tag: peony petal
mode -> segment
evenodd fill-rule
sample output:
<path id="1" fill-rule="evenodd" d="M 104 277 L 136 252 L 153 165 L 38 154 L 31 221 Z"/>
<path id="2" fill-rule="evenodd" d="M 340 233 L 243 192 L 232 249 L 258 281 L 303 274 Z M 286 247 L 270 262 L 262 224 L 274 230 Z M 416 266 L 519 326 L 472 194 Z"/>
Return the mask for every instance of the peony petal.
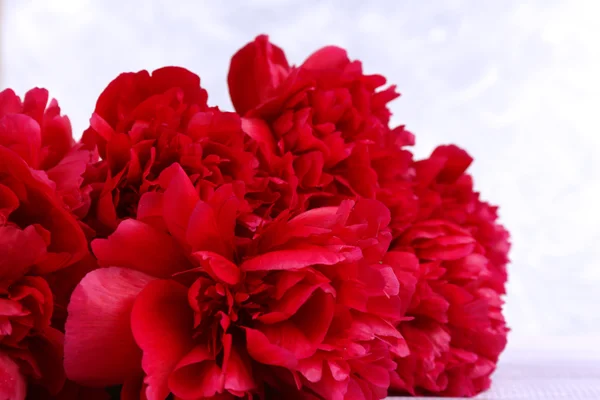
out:
<path id="1" fill-rule="evenodd" d="M 163 218 L 163 205 L 164 193 L 156 192 L 145 192 L 140 198 L 138 203 L 137 220 L 152 226 L 160 230 L 168 231 L 166 224 Z"/>
<path id="2" fill-rule="evenodd" d="M 297 270 L 316 265 L 333 265 L 342 262 L 346 260 L 346 254 L 325 249 L 316 246 L 313 248 L 273 251 L 250 259 L 242 263 L 240 268 L 245 271 L 292 270 Z"/>
<path id="3" fill-rule="evenodd" d="M 206 346 L 196 346 L 187 354 L 183 357 L 169 377 L 168 382 L 169 388 L 175 396 L 192 399 L 193 398 L 205 398 L 214 396 L 217 392 L 221 390 L 222 372 L 214 360 L 210 352 Z"/>
<path id="4" fill-rule="evenodd" d="M 301 68 L 311 70 L 340 70 L 346 66 L 349 62 L 346 50 L 336 46 L 326 46 L 316 51 L 305 60 L 301 67 Z"/>
<path id="5" fill-rule="evenodd" d="M 6 115 L 20 113 L 22 110 L 22 103 L 20 97 L 11 89 L 6 89 L 0 92 L 0 119 Z"/>
<path id="6" fill-rule="evenodd" d="M 186 241 L 191 247 L 193 251 L 209 251 L 225 257 L 231 257 L 232 255 L 229 247 L 221 235 L 215 214 L 212 207 L 207 203 L 200 200 L 197 203 L 190 217 L 186 235 Z"/>
<path id="7" fill-rule="evenodd" d="M 308 381 L 313 382 L 317 382 L 321 380 L 323 373 L 323 367 L 324 361 L 322 357 L 317 354 L 315 356 L 298 361 L 298 370 Z"/>
<path id="8" fill-rule="evenodd" d="M 142 366 L 146 374 L 145 382 L 148 386 L 145 393 L 149 400 L 162 400 L 166 398 L 170 391 L 168 387 L 168 377 L 183 357 L 193 346 L 193 313 L 188 304 L 186 287 L 173 281 L 163 280 L 156 280 L 147 285 L 135 301 L 131 317 L 131 324 L 134 337 L 143 354 Z"/>
<path id="9" fill-rule="evenodd" d="M 265 334 L 258 330 L 245 327 L 247 348 L 249 355 L 256 361 L 264 364 L 271 365 L 281 366 L 285 368 L 293 368 L 297 365 L 297 361 L 292 352 L 284 348 L 270 342 Z"/>
<path id="10" fill-rule="evenodd" d="M 53 189 L 39 179 L 17 154 L 0 145 L 0 176 L 4 174 L 15 178 L 18 191 L 9 186 L 19 198 L 25 200 L 20 204 L 19 212 L 39 224 L 38 232 L 44 230 L 53 234 L 49 237 L 50 241 L 47 254 L 36 262 L 31 271 L 40 275 L 56 271 L 80 260 L 88 253 L 88 246 L 84 233 L 76 220 L 64 207 L 56 197 Z"/>
<path id="11" fill-rule="evenodd" d="M 121 222 L 114 233 L 106 239 L 97 239 L 92 242 L 92 249 L 101 266 L 115 266 L 133 269 L 156 277 L 165 278 L 169 277 L 176 273 L 190 268 L 190 265 L 178 244 L 170 235 L 147 224 L 132 219 L 128 219 Z"/>
<path id="12" fill-rule="evenodd" d="M 225 375 L 225 383 L 224 388 L 232 391 L 246 393 L 256 388 L 256 384 L 253 377 L 251 361 L 246 352 L 242 352 L 236 346 L 232 346 L 224 373 Z"/>
<path id="13" fill-rule="evenodd" d="M 32 118 L 26 115 L 20 114 L 12 114 L 0 119 L 0 144 L 16 153 L 32 168 L 36 169 L 39 167 L 41 142 L 41 132 L 39 124 Z"/>
<path id="14" fill-rule="evenodd" d="M 243 132 L 264 148 L 267 155 L 275 154 L 277 153 L 275 140 L 268 124 L 264 120 L 253 118 L 242 118 L 241 123 Z"/>
<path id="15" fill-rule="evenodd" d="M 0 398 L 8 400 L 24 400 L 26 395 L 27 387 L 26 381 L 19 369 L 19 366 L 7 355 L 3 352 L 0 352 Z"/>
<path id="16" fill-rule="evenodd" d="M 154 278 L 140 272 L 121 268 L 107 268 L 93 271 L 86 275 L 74 291 L 68 309 L 69 314 L 66 325 L 65 346 L 65 369 L 68 377 L 73 380 L 91 386 L 105 386 L 123 383 L 127 379 L 140 372 L 141 351 L 134 341 L 130 324 L 130 316 L 135 298 L 140 292 Z"/>
<path id="17" fill-rule="evenodd" d="M 161 177 L 167 174 L 170 178 L 163 200 L 163 217 L 171 234 L 182 244 L 186 243 L 186 233 L 188 226 L 190 217 L 199 199 L 197 191 L 183 169 L 177 163 L 162 172 Z"/>
<path id="18" fill-rule="evenodd" d="M 292 316 L 304 305 L 317 289 L 318 289 L 323 285 L 319 285 L 304 283 L 300 283 L 288 289 L 281 299 L 279 299 L 269 308 L 269 312 L 259 316 L 256 320 L 269 324 L 283 321 L 290 318 Z"/>
<path id="19" fill-rule="evenodd" d="M 0 286 L 7 286 L 28 272 L 33 265 L 46 254 L 46 249 L 47 245 L 34 226 L 30 226 L 23 230 L 13 225 L 0 226 Z M 27 248 L 27 252 L 22 250 Z"/>
<path id="20" fill-rule="evenodd" d="M 240 280 L 240 269 L 232 262 L 218 254 L 207 251 L 202 251 L 193 253 L 192 256 L 197 258 L 202 264 L 205 270 L 213 277 L 231 285 L 236 285 Z"/>
<path id="21" fill-rule="evenodd" d="M 232 57 L 228 75 L 228 83 L 230 96 L 236 111 L 242 116 L 252 109 L 255 108 L 269 99 L 287 76 L 289 72 L 289 66 L 284 53 L 280 48 L 270 43 L 266 35 L 260 35 L 253 42 L 249 43 L 241 49 Z"/>

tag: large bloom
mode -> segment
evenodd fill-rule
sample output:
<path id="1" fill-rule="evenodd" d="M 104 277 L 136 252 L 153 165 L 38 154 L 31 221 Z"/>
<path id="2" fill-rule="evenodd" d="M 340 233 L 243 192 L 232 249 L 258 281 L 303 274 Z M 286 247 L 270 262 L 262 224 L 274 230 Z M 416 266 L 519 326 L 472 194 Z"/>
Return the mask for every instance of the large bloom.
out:
<path id="1" fill-rule="evenodd" d="M 62 333 L 50 325 L 54 306 L 52 291 L 44 277 L 69 266 L 84 258 L 88 252 L 86 239 L 77 221 L 66 209 L 46 177 L 31 169 L 20 155 L 23 148 L 17 145 L 21 131 L 16 131 L 13 150 L 0 144 L 0 383 L 0 397 L 10 399 L 24 399 L 27 385 L 41 385 L 47 392 L 56 393 L 62 388 L 65 377 L 62 366 Z M 0 138 L 6 145 L 5 130 Z M 12 119 L 5 116 L 0 123 Z"/>
<path id="2" fill-rule="evenodd" d="M 191 178 L 204 198 L 210 195 L 219 184 L 236 181 L 247 182 L 253 177 L 254 157 L 243 149 L 244 138 L 240 118 L 234 113 L 227 113 L 207 106 L 207 93 L 200 85 L 200 78 L 189 71 L 179 67 L 165 67 L 150 74 L 146 71 L 122 74 L 109 84 L 98 99 L 90 127 L 84 134 L 82 141 L 90 148 L 97 147 L 102 161 L 90 166 L 86 174 L 86 181 L 93 185 L 93 207 L 85 221 L 95 230 L 98 236 L 104 237 L 112 233 L 122 219 L 136 216 L 138 200 L 143 193 L 154 190 L 160 186 L 156 180 L 163 170 L 177 161 Z"/>
<path id="3" fill-rule="evenodd" d="M 72 136 L 71 126 L 68 117 L 62 115 L 58 103 L 54 98 L 48 105 L 49 95 L 47 89 L 35 88 L 25 94 L 23 101 L 10 88 L 0 92 L 0 144 L 18 154 L 36 173 L 40 178 L 47 180 L 48 185 L 56 189 L 56 193 L 75 216 L 82 217 L 87 213 L 91 203 L 90 194 L 91 188 L 82 185 L 84 172 L 88 163 L 96 161 L 97 155 L 95 151 L 89 151 L 76 144 Z"/>
<path id="4" fill-rule="evenodd" d="M 261 162 L 256 182 L 260 190 L 249 197 L 258 214 L 268 219 L 287 209 L 297 212 L 323 205 L 339 205 L 342 200 L 360 197 L 372 199 L 392 200 L 387 189 L 388 183 L 406 179 L 410 176 L 411 153 L 401 147 L 413 143 L 412 135 L 401 126 L 392 130 L 388 127 L 390 112 L 386 104 L 398 96 L 394 86 L 379 90 L 387 82 L 381 75 L 364 75 L 360 61 L 350 61 L 345 50 L 331 46 L 317 51 L 298 67 L 290 67 L 283 51 L 269 42 L 263 34 L 233 55 L 228 77 L 230 95 L 237 112 L 245 117 L 246 131 Z"/>
<path id="5" fill-rule="evenodd" d="M 88 274 L 75 290 L 70 304 L 66 330 L 65 367 L 69 378 L 91 386 L 123 384 L 122 397 L 138 399 L 141 391 L 149 400 L 164 400 L 170 392 L 182 399 L 210 398 L 220 394 L 226 398 L 252 393 L 334 399 L 373 399 L 385 397 L 395 365 L 390 355 L 407 356 L 407 346 L 395 326 L 399 321 L 397 310 L 408 305 L 399 294 L 413 291 L 415 282 L 411 274 L 403 274 L 406 253 L 386 253 L 391 239 L 389 210 L 376 200 L 346 201 L 339 206 L 318 208 L 292 217 L 285 211 L 250 238 L 236 235 L 237 219 L 243 208 L 244 189 L 225 183 L 203 201 L 186 172 L 176 163 L 162 172 L 158 180 L 163 189 L 143 194 L 138 204 L 137 219 L 124 220 L 109 238 L 95 240 L 91 247 L 103 267 Z"/>
<path id="6" fill-rule="evenodd" d="M 490 384 L 490 376 L 506 343 L 507 328 L 501 310 L 503 302 L 500 296 L 504 293 L 508 244 L 508 232 L 496 222 L 495 209 L 479 200 L 479 195 L 473 191 L 471 178 L 464 173 L 472 160 L 464 151 L 454 146 L 443 146 L 436 149 L 429 159 L 416 163 L 416 189 L 419 199 L 418 219 L 395 239 L 394 249 L 413 253 L 420 262 L 406 265 L 404 272 L 413 275 L 418 281 L 404 321 L 399 324 L 399 330 L 407 340 L 411 353 L 408 357 L 398 360 L 397 376 L 392 382 L 392 390 L 413 394 L 439 394 L 451 396 L 472 396 L 488 388 Z"/>

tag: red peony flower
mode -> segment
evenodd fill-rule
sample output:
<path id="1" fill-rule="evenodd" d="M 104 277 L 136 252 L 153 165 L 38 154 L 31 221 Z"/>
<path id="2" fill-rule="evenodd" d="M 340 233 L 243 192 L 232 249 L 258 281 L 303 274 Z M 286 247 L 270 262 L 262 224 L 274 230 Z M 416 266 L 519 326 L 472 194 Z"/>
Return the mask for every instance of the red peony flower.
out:
<path id="1" fill-rule="evenodd" d="M 480 201 L 477 193 L 473 192 L 471 178 L 464 173 L 472 160 L 464 151 L 454 146 L 444 146 L 436 149 L 430 158 L 416 163 L 416 191 L 419 197 L 418 220 L 397 237 L 393 249 L 413 253 L 416 261 L 403 271 L 416 277 L 417 285 L 404 321 L 399 324 L 399 330 L 405 338 L 410 349 L 410 356 L 397 360 L 397 376 L 392 380 L 391 391 L 414 394 L 438 394 L 457 397 L 472 396 L 488 388 L 490 384 L 490 376 L 506 343 L 507 328 L 501 310 L 503 302 L 500 296 L 505 292 L 508 232 L 496 222 L 495 209 Z"/>
<path id="2" fill-rule="evenodd" d="M 26 151 L 19 145 L 20 134 L 27 135 L 30 131 L 11 131 L 10 123 L 23 118 L 17 114 L 5 115 L 0 121 L 3 130 L 0 135 L 0 236 L 0 397 L 10 399 L 25 399 L 27 384 L 43 386 L 46 391 L 55 394 L 62 388 L 65 378 L 62 366 L 62 333 L 50 325 L 54 304 L 52 291 L 44 277 L 73 264 L 84 258 L 88 251 L 86 239 L 76 220 L 66 209 L 45 177 L 30 168 L 20 155 Z M 6 102 L 1 102 L 3 112 L 7 111 Z M 36 158 L 28 158 L 28 162 L 34 163 Z M 36 146 L 27 149 L 35 152 Z M 5 144 L 12 145 L 10 150 Z M 14 140 L 7 139 L 12 135 Z"/>
<path id="3" fill-rule="evenodd" d="M 93 187 L 93 208 L 85 220 L 102 238 L 112 233 L 122 219 L 136 216 L 138 200 L 143 193 L 151 192 L 160 186 L 157 179 L 162 171 L 176 162 L 180 164 L 192 180 L 203 199 L 210 196 L 217 186 L 229 182 L 249 182 L 254 174 L 255 158 L 244 150 L 244 135 L 242 131 L 240 118 L 234 113 L 227 113 L 207 106 L 207 93 L 200 86 L 200 77 L 182 68 L 167 67 L 154 71 L 151 76 L 147 71 L 120 74 L 100 95 L 88 130 L 84 134 L 82 141 L 90 148 L 97 146 L 102 161 L 88 168 L 86 179 Z"/>
<path id="4" fill-rule="evenodd" d="M 480 200 L 479 193 L 474 192 L 472 177 L 465 172 L 472 161 L 471 157 L 463 150 L 455 146 L 439 146 L 428 159 L 416 163 L 415 167 L 418 172 L 418 190 L 420 197 L 426 199 L 420 213 L 420 218 L 441 218 L 455 223 L 469 231 L 485 249 L 485 254 L 490 263 L 490 271 L 491 275 L 486 283 L 498 292 L 504 295 L 507 276 L 508 253 L 510 248 L 508 231 L 498 223 L 497 206 L 492 206 Z"/>
<path id="5" fill-rule="evenodd" d="M 60 109 L 56 100 L 52 100 L 48 106 L 49 95 L 46 89 L 35 88 L 26 93 L 23 102 L 10 88 L 0 92 L 0 144 L 18 154 L 36 173 L 40 179 L 45 179 L 49 185 L 53 187 L 68 208 L 78 217 L 84 216 L 88 211 L 91 201 L 89 196 L 90 188 L 82 185 L 83 180 L 82 176 L 88 163 L 94 162 L 97 158 L 97 154 L 93 151 L 88 151 L 75 144 L 72 134 L 70 122 L 67 116 L 60 116 Z"/>
<path id="6" fill-rule="evenodd" d="M 391 113 L 385 105 L 398 96 L 394 86 L 378 91 L 387 81 L 381 75 L 364 75 L 360 61 L 349 61 L 345 50 L 331 46 L 317 51 L 298 67 L 290 67 L 282 50 L 269 42 L 264 34 L 239 50 L 232 59 L 228 77 L 229 89 L 232 101 L 238 113 L 245 117 L 245 131 L 250 139 L 249 144 L 261 162 L 253 193 L 248 197 L 257 213 L 267 219 L 289 209 L 298 212 L 323 205 L 339 205 L 342 200 L 360 197 L 393 201 L 389 187 L 410 177 L 409 166 L 413 156 L 401 148 L 413 142 L 412 134 L 400 127 L 391 130 L 388 126 Z"/>
<path id="7" fill-rule="evenodd" d="M 253 237 L 237 236 L 239 214 L 244 212 L 244 191 L 241 185 L 223 184 L 203 200 L 187 173 L 178 165 L 171 165 L 157 178 L 161 189 L 143 194 L 137 207 L 137 218 L 122 221 L 110 237 L 92 242 L 93 251 L 103 267 L 88 274 L 74 291 L 66 327 L 65 366 L 69 378 L 92 387 L 123 384 L 122 398 L 164 399 L 171 393 L 181 399 L 224 398 L 254 394 L 287 397 L 342 399 L 376 399 L 385 397 L 395 365 L 390 356 L 407 356 L 407 346 L 395 326 L 399 321 L 398 309 L 408 307 L 403 293 L 414 291 L 414 276 L 403 273 L 406 257 L 401 253 L 386 253 L 393 235 L 387 227 L 391 218 L 386 207 L 375 200 L 343 201 L 340 206 L 316 208 L 293 217 L 287 211 L 260 227 Z"/>

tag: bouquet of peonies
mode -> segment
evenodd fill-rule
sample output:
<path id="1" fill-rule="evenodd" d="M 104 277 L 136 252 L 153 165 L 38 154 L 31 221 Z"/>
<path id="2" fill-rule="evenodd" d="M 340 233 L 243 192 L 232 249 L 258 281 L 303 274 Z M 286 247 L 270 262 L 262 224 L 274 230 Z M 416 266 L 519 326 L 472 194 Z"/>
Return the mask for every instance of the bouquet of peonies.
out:
<path id="1" fill-rule="evenodd" d="M 88 128 L 78 143 L 74 142 L 69 121 L 45 89 L 32 89 L 21 99 L 10 88 L 0 93 L 0 400 L 9 399 L 235 399 L 380 399 L 390 395 L 472 396 L 488 387 L 508 332 L 502 313 L 510 235 L 497 221 L 497 208 L 481 200 L 466 169 L 473 159 L 457 146 L 439 146 L 428 159 L 415 161 L 409 149 L 415 137 L 402 126 L 390 128 L 388 103 L 400 95 L 379 75 L 364 75 L 360 61 L 351 61 L 343 49 L 325 46 L 299 66 L 290 66 L 283 51 L 261 35 L 234 54 L 227 77 L 235 113 L 209 106 L 198 76 L 178 66 L 120 75 L 100 94 Z"/>

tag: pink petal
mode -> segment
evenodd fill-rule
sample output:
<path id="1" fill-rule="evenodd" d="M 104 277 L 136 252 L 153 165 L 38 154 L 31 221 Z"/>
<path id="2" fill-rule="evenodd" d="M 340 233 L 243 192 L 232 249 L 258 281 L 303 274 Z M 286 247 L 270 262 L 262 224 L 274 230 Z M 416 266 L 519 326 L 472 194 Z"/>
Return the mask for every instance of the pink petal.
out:
<path id="1" fill-rule="evenodd" d="M 130 317 L 135 299 L 142 290 L 154 278 L 137 271 L 118 268 L 108 268 L 92 271 L 82 280 L 73 293 L 68 309 L 69 315 L 66 323 L 65 348 L 65 368 L 68 378 L 90 386 L 105 386 L 123 383 L 126 379 L 140 372 L 141 351 L 134 341 L 130 324 Z"/>
<path id="2" fill-rule="evenodd" d="M 145 289 L 138 295 L 134 305 L 131 317 L 131 324 L 134 337 L 137 343 L 143 352 L 142 366 L 146 374 L 145 382 L 148 386 L 145 393 L 149 400 L 162 400 L 169 394 L 168 377 L 183 357 L 194 345 L 192 337 L 193 321 L 193 313 L 188 304 L 186 287 L 173 281 L 163 280 L 156 280 L 147 285 Z"/>
<path id="3" fill-rule="evenodd" d="M 9 356 L 2 352 L 0 352 L 0 398 L 8 400 L 24 400 L 26 396 L 27 386 L 26 381 L 19 369 L 19 367 Z"/>
<path id="4" fill-rule="evenodd" d="M 178 272 L 189 269 L 190 265 L 178 244 L 170 235 L 147 224 L 132 219 L 128 219 L 121 222 L 114 233 L 106 239 L 97 239 L 92 242 L 92 249 L 101 266 L 116 266 L 133 269 L 156 277 L 167 278 Z"/>

